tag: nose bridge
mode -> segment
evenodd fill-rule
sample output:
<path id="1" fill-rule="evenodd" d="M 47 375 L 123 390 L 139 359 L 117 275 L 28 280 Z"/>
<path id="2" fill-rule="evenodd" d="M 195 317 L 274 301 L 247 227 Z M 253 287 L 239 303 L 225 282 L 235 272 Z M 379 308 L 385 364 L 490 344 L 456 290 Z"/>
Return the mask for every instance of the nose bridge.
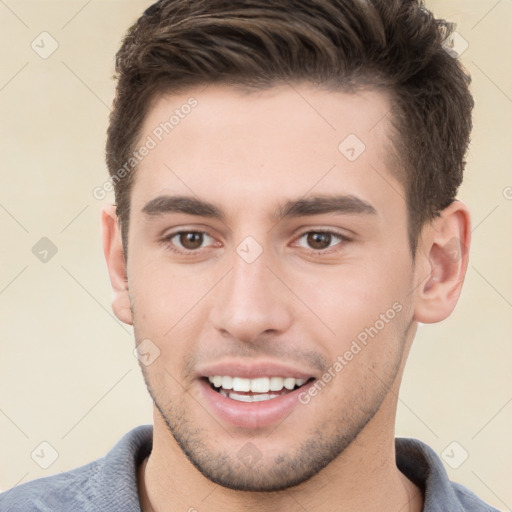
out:
<path id="1" fill-rule="evenodd" d="M 266 332 L 281 332 L 289 326 L 291 317 L 285 298 L 276 281 L 275 277 L 268 267 L 269 259 L 262 246 L 257 247 L 253 240 L 246 240 L 237 247 L 232 257 L 231 271 L 227 274 L 216 297 L 216 303 L 213 308 L 213 316 L 212 321 L 216 328 L 242 341 L 254 341 L 257 337 Z"/>
<path id="2" fill-rule="evenodd" d="M 270 273 L 267 267 L 267 259 L 265 255 L 261 255 L 253 261 L 246 259 L 238 253 L 233 257 L 232 271 L 230 278 L 231 295 L 245 302 L 247 301 L 255 305 L 260 301 L 264 304 L 269 302 L 264 300 L 266 296 L 271 290 L 272 286 L 269 280 Z"/>

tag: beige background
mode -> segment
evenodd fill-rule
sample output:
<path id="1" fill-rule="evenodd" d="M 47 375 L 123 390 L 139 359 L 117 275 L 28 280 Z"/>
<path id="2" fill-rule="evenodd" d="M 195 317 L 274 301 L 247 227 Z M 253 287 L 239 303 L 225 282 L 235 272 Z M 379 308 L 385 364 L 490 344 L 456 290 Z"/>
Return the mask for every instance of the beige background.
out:
<path id="1" fill-rule="evenodd" d="M 107 178 L 103 155 L 108 113 L 113 94 L 113 58 L 123 33 L 149 3 L 145 1 L 4 1 L 0 2 L 0 40 L 2 55 L 0 70 L 1 152 L 0 224 L 1 228 L 0 263 L 0 489 L 76 467 L 104 454 L 125 432 L 137 425 L 151 422 L 151 406 L 135 359 L 131 330 L 117 321 L 110 312 L 110 290 L 100 244 L 99 212 L 102 205 L 91 192 Z M 458 32 L 470 45 L 461 58 L 473 76 L 473 91 L 477 102 L 474 133 L 465 183 L 460 194 L 472 210 L 474 227 L 471 263 L 461 301 L 454 315 L 443 324 L 421 327 L 409 361 L 400 401 L 396 435 L 419 437 L 440 453 L 455 440 L 450 463 L 459 462 L 466 451 L 470 455 L 457 470 L 448 467 L 451 478 L 461 482 L 501 510 L 512 510 L 512 448 L 510 437 L 512 422 L 511 345 L 512 313 L 512 126 L 512 0 L 438 1 L 427 2 L 437 15 L 458 22 Z M 48 237 L 59 251 L 44 264 L 31 251 L 42 237 Z M 40 53 L 51 49 L 50 36 L 38 36 L 45 30 L 59 43 L 56 52 L 44 59 L 31 47 L 32 40 Z M 35 463 L 51 463 L 52 450 L 39 443 L 48 442 L 59 456 L 46 470 Z"/>

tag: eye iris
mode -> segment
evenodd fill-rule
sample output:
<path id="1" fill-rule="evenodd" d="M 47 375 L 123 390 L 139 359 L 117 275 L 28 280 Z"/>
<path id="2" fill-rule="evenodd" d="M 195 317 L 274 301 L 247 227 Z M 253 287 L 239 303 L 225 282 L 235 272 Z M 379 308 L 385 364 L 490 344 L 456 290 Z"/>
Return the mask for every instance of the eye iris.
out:
<path id="1" fill-rule="evenodd" d="M 182 246 L 187 249 L 196 249 L 202 246 L 204 237 L 202 233 L 196 232 L 188 232 L 184 233 L 181 233 L 179 239 Z"/>
<path id="2" fill-rule="evenodd" d="M 309 233 L 307 236 L 307 242 L 310 247 L 316 249 L 323 249 L 328 248 L 331 242 L 332 235 L 328 233 Z"/>

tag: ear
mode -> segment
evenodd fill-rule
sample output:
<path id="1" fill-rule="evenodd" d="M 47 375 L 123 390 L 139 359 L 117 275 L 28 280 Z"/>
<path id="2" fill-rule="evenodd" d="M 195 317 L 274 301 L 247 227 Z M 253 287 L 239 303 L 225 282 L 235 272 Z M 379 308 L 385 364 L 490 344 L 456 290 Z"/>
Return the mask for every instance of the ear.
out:
<path id="1" fill-rule="evenodd" d="M 416 258 L 416 297 L 414 313 L 414 320 L 424 323 L 435 323 L 443 320 L 451 314 L 459 298 L 468 264 L 471 232 L 470 217 L 467 206 L 457 200 L 441 212 L 440 216 L 423 228 L 419 241 Z"/>
<path id="2" fill-rule="evenodd" d="M 128 282 L 127 278 L 126 263 L 122 242 L 121 231 L 115 207 L 114 205 L 107 205 L 102 210 L 102 229 L 103 247 L 113 292 L 112 301 L 112 308 L 114 313 L 118 319 L 127 324 L 132 325 L 132 314 L 130 306 Z"/>

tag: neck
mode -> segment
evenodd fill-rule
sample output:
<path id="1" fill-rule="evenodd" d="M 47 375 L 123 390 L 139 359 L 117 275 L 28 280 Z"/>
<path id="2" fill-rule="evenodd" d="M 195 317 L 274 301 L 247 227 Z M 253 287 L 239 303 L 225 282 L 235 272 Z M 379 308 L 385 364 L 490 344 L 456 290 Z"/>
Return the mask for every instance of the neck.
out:
<path id="1" fill-rule="evenodd" d="M 381 417 L 390 415 L 390 409 L 384 406 L 366 426 L 350 446 L 335 460 L 311 479 L 297 486 L 281 491 L 268 493 L 260 492 L 237 491 L 222 487 L 205 478 L 189 461 L 174 440 L 159 413 L 155 412 L 153 452 L 141 467 L 139 474 L 139 491 L 143 512 L 159 512 L 192 511 L 227 512 L 243 510 L 264 512 L 284 509 L 288 512 L 333 512 L 357 510 L 363 512 L 421 512 L 423 501 L 422 492 L 398 470 L 395 463 L 394 432 L 392 427 L 383 431 L 382 424 L 392 425 L 388 418 Z"/>

